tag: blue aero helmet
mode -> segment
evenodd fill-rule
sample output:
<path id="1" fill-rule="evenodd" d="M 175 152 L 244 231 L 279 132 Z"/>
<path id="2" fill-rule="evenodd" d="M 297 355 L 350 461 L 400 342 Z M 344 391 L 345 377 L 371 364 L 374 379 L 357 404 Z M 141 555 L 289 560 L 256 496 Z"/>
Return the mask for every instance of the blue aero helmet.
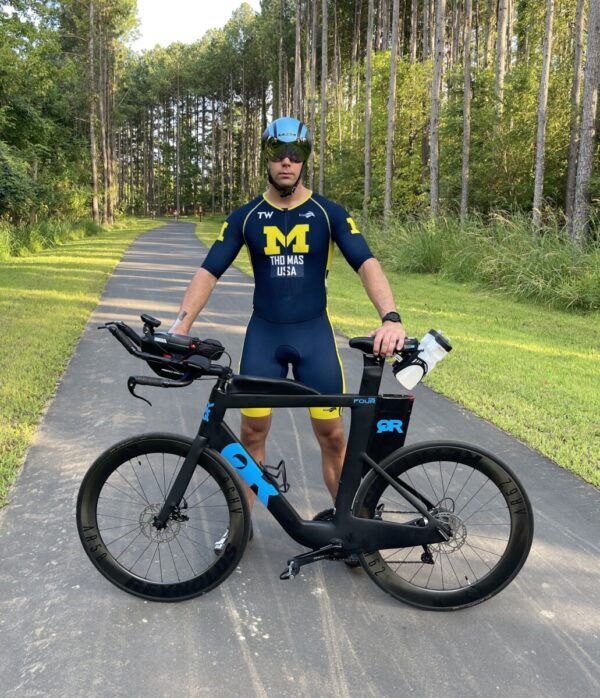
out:
<path id="1" fill-rule="evenodd" d="M 267 161 L 278 162 L 287 157 L 294 163 L 300 163 L 304 166 L 310 155 L 312 147 L 307 126 L 302 122 L 292 117 L 286 116 L 275 120 L 268 125 L 262 136 L 262 151 Z M 289 196 L 294 193 L 302 175 L 303 166 L 299 176 L 293 186 L 281 186 L 274 181 L 269 173 L 269 182 L 275 187 L 282 197 Z"/>

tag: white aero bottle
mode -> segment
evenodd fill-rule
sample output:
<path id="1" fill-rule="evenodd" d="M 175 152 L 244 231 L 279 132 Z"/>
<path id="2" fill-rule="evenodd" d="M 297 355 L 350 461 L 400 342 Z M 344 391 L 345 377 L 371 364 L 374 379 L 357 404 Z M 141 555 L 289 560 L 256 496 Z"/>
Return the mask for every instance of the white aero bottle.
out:
<path id="1" fill-rule="evenodd" d="M 392 369 L 397 380 L 405 389 L 412 390 L 428 372 L 452 350 L 450 340 L 442 335 L 442 333 L 431 329 L 422 339 L 416 351 L 404 355 L 396 354 Z"/>

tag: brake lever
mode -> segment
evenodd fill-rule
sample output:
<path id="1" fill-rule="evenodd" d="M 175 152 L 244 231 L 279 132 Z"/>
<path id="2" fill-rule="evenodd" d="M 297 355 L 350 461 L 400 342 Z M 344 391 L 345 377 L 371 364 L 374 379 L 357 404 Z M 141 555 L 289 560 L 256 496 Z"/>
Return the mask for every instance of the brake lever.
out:
<path id="1" fill-rule="evenodd" d="M 134 376 L 130 376 L 127 382 L 127 386 L 129 391 L 132 396 L 145 402 L 152 407 L 152 403 L 144 397 L 135 393 L 135 388 L 138 384 Z"/>

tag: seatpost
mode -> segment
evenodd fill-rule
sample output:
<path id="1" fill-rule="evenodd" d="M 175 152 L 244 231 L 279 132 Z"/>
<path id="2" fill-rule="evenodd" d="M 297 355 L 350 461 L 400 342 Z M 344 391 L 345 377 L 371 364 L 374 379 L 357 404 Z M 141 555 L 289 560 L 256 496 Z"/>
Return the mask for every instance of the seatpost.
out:
<path id="1" fill-rule="evenodd" d="M 378 395 L 384 366 L 384 357 L 367 354 L 363 354 L 363 372 L 360 387 L 359 394 L 362 395 L 374 396 Z"/>

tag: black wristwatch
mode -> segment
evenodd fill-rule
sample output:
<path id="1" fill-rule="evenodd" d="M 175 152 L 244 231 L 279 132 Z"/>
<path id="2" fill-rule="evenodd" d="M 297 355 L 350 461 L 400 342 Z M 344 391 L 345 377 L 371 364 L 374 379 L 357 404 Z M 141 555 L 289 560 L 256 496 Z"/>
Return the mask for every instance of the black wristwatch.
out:
<path id="1" fill-rule="evenodd" d="M 391 311 L 386 314 L 382 317 L 382 323 L 389 321 L 399 323 L 403 322 L 402 321 L 400 315 L 396 312 L 395 311 Z"/>

